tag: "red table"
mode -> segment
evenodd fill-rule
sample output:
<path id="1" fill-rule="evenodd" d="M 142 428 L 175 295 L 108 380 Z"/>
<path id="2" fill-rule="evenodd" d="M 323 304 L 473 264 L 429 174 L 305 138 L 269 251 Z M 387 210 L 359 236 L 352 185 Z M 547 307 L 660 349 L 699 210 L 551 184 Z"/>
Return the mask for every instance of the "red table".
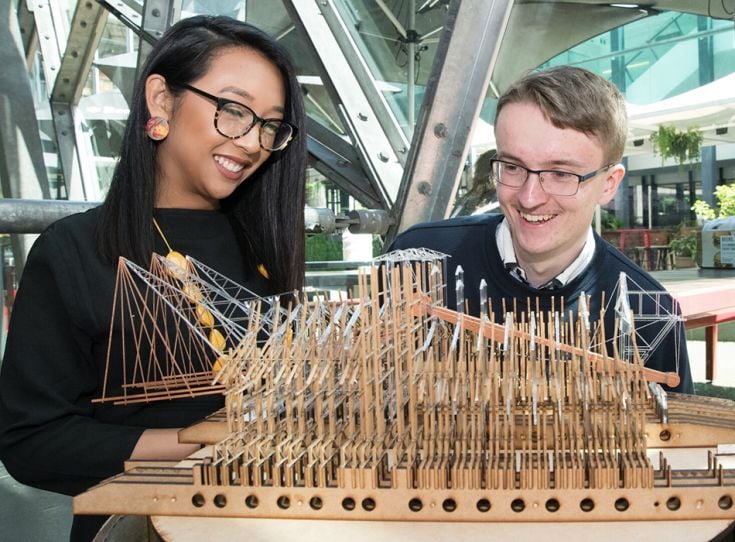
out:
<path id="1" fill-rule="evenodd" d="M 718 338 L 718 324 L 735 321 L 735 271 L 722 269 L 701 269 L 694 268 L 652 273 L 679 302 L 685 321 L 686 330 L 705 327 L 706 360 L 706 378 L 710 381 L 716 377 L 716 349 Z"/>

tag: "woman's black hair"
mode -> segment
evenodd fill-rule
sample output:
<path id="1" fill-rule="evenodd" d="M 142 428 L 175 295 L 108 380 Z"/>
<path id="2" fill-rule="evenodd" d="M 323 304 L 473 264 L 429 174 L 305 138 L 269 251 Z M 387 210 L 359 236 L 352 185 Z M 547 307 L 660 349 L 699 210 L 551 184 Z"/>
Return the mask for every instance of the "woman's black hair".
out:
<path id="1" fill-rule="evenodd" d="M 129 116 L 122 144 L 120 160 L 115 170 L 107 196 L 102 206 L 101 221 L 97 231 L 97 245 L 101 256 L 112 263 L 123 256 L 147 267 L 154 245 L 153 212 L 156 193 L 157 159 L 157 143 L 147 137 L 144 128 L 150 116 L 145 98 L 145 82 L 150 74 L 161 74 L 170 84 L 169 89 L 176 94 L 176 84 L 194 82 L 206 74 L 215 55 L 225 48 L 244 47 L 259 51 L 280 70 L 286 91 L 285 119 L 297 127 L 297 135 L 283 151 L 274 151 L 267 161 L 230 196 L 221 202 L 221 209 L 230 216 L 241 239 L 246 267 L 253 269 L 257 263 L 262 263 L 268 272 L 270 284 L 274 292 L 288 292 L 302 287 L 304 272 L 304 206 L 306 153 L 303 100 L 293 67 L 282 47 L 270 36 L 249 24 L 221 16 L 197 16 L 181 20 L 170 28 L 156 44 L 147 59 L 134 88 Z"/>

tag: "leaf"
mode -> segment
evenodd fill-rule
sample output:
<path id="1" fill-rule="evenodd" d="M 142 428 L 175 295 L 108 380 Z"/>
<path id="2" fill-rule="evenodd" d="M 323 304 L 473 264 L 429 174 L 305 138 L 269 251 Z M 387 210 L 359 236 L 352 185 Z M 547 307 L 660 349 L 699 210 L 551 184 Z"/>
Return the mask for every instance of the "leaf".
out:
<path id="1" fill-rule="evenodd" d="M 700 150 L 703 139 L 703 134 L 697 127 L 691 127 L 684 131 L 678 131 L 675 126 L 660 125 L 657 130 L 650 135 L 650 140 L 656 153 L 662 156 L 662 162 L 668 158 L 674 158 L 677 163 L 681 166 L 687 162 L 691 163 L 700 157 Z"/>

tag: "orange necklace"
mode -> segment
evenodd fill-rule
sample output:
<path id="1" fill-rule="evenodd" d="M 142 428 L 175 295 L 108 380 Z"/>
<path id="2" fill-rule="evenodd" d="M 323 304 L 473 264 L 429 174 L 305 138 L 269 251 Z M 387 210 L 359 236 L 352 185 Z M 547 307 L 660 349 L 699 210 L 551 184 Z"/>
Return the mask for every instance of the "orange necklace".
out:
<path id="1" fill-rule="evenodd" d="M 189 276 L 189 262 L 183 254 L 177 251 L 173 250 L 155 217 L 152 217 L 153 223 L 161 238 L 169 251 L 165 258 L 170 265 L 167 270 L 174 278 L 178 279 L 183 283 L 182 292 L 188 301 L 195 305 L 195 312 L 198 324 L 208 331 L 209 342 L 215 350 L 222 353 L 213 364 L 212 369 L 213 373 L 218 373 L 224 366 L 225 349 L 227 345 L 226 340 L 222 333 L 214 327 L 214 317 L 211 312 L 203 303 L 203 295 L 199 287 Z"/>

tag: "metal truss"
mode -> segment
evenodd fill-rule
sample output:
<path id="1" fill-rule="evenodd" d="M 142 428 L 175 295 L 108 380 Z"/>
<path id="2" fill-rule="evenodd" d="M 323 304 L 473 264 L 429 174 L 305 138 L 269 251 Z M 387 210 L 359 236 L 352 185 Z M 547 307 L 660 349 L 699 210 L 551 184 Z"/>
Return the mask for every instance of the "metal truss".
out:
<path id="1" fill-rule="evenodd" d="M 81 119 L 77 118 L 76 109 L 107 19 L 107 12 L 98 4 L 90 2 L 78 2 L 70 22 L 65 49 L 50 92 L 50 99 L 53 124 L 58 147 L 59 159 L 66 183 L 68 197 L 73 200 L 99 200 L 100 191 L 96 173 L 91 165 L 89 145 L 79 135 L 81 131 L 80 127 Z"/>
<path id="2" fill-rule="evenodd" d="M 366 63 L 348 31 L 344 21 L 332 1 L 301 1 L 285 0 L 284 3 L 292 19 L 308 38 L 320 62 L 321 76 L 324 83 L 342 116 L 342 120 L 355 144 L 356 150 L 372 189 L 377 194 L 381 209 L 389 209 L 395 201 L 409 143 L 380 91 Z"/>

